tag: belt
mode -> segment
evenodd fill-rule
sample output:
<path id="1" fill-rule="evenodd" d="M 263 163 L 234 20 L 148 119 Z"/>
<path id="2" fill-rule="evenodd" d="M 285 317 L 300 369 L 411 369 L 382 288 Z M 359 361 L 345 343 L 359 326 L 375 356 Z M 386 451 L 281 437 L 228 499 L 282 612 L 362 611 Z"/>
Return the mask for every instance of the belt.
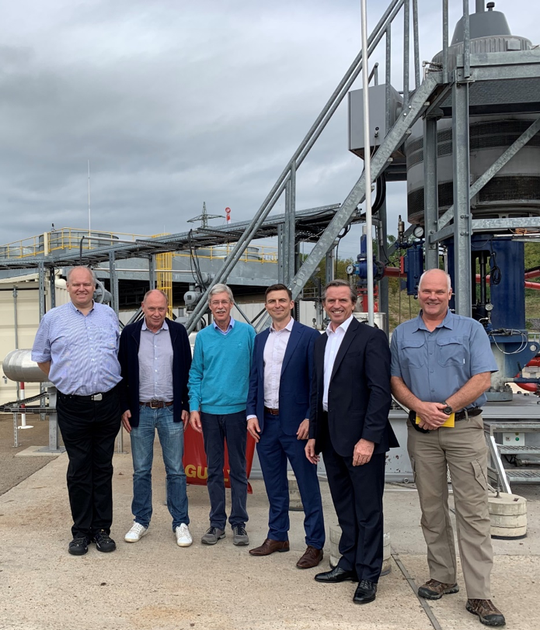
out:
<path id="1" fill-rule="evenodd" d="M 166 401 L 157 400 L 153 399 L 153 400 L 146 402 L 140 401 L 139 405 L 149 407 L 153 409 L 159 409 L 173 405 L 173 401 L 168 402 Z"/>
<path id="2" fill-rule="evenodd" d="M 275 416 L 279 415 L 279 409 L 274 409 L 264 406 L 264 410 L 267 414 Z"/>
<path id="3" fill-rule="evenodd" d="M 83 396 L 84 395 L 66 394 L 58 391 L 58 395 L 66 399 L 83 402 L 98 402 L 102 400 L 113 392 L 116 389 L 114 388 L 106 392 L 100 393 L 95 393 L 91 395 Z"/>
<path id="4" fill-rule="evenodd" d="M 482 413 L 482 409 L 477 407 L 470 409 L 464 409 L 461 411 L 456 413 L 455 416 L 455 420 L 458 421 L 465 419 L 467 419 L 470 417 L 475 417 L 481 414 Z"/>
<path id="5" fill-rule="evenodd" d="M 472 417 L 476 417 L 482 413 L 482 409 L 477 407 L 469 409 L 464 409 L 461 411 L 455 413 L 455 421 L 460 421 Z M 414 424 L 416 417 L 416 412 L 412 410 L 409 413 L 409 417 Z"/>

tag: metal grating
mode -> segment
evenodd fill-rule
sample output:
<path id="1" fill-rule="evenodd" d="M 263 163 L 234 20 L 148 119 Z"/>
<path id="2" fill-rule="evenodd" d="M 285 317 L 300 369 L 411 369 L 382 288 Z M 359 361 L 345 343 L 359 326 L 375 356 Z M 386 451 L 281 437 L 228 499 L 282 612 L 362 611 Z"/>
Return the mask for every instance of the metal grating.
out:
<path id="1" fill-rule="evenodd" d="M 540 469 L 511 470 L 505 470 L 509 482 L 514 483 L 535 483 L 535 484 L 540 482 Z"/>

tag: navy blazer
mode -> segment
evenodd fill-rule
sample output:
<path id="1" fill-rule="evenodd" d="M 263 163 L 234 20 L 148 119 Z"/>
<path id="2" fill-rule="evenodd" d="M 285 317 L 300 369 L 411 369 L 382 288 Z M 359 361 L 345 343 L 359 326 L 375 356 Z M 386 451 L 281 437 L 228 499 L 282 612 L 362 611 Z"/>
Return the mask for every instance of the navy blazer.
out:
<path id="1" fill-rule="evenodd" d="M 120 384 L 121 413 L 129 409 L 131 413 L 130 426 L 138 426 L 139 422 L 139 363 L 138 356 L 143 319 L 137 322 L 126 326 L 123 330 L 120 337 L 119 355 L 122 377 Z M 192 359 L 190 343 L 185 327 L 166 318 L 173 350 L 173 381 L 174 403 L 174 422 L 180 422 L 182 410 L 189 410 L 188 391 L 188 377 Z"/>
<path id="2" fill-rule="evenodd" d="M 310 388 L 312 376 L 312 358 L 314 342 L 320 337 L 320 333 L 313 329 L 294 321 L 287 346 L 282 366 L 279 393 L 279 399 L 280 421 L 283 432 L 287 435 L 295 435 L 301 422 L 310 418 Z M 264 429 L 264 348 L 270 332 L 269 328 L 255 336 L 254 350 L 247 404 L 247 415 L 256 415 L 262 433 Z"/>
<path id="3" fill-rule="evenodd" d="M 390 377 L 390 350 L 385 333 L 353 318 L 343 339 L 335 360 L 329 387 L 328 414 L 324 413 L 322 403 L 324 387 L 324 354 L 328 336 L 323 333 L 315 344 L 310 427 L 310 438 L 316 438 L 316 452 L 320 452 L 329 438 L 335 451 L 343 457 L 352 456 L 355 444 L 362 438 L 375 443 L 374 454 L 385 453 L 389 448 L 399 445 L 388 419 L 391 402 Z"/>

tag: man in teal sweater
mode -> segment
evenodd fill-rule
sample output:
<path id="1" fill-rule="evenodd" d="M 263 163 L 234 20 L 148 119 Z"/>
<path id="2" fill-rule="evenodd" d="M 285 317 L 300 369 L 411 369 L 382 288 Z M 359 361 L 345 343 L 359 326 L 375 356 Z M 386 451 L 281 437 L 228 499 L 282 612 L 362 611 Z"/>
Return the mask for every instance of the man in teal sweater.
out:
<path id="1" fill-rule="evenodd" d="M 201 543 L 212 545 L 224 538 L 227 517 L 225 509 L 225 490 L 223 473 L 224 459 L 224 442 L 226 439 L 229 459 L 232 506 L 229 521 L 233 531 L 233 545 L 249 545 L 249 539 L 244 526 L 249 518 L 246 509 L 247 497 L 246 450 L 247 432 L 246 406 L 255 332 L 250 325 L 236 321 L 230 316 L 233 305 L 233 295 L 229 287 L 223 284 L 216 284 L 211 290 L 209 296 L 209 307 L 214 319 L 212 324 L 197 334 L 189 381 L 190 423 L 195 430 L 203 434 L 207 463 L 207 485 L 210 501 L 210 527 L 202 538 Z"/>

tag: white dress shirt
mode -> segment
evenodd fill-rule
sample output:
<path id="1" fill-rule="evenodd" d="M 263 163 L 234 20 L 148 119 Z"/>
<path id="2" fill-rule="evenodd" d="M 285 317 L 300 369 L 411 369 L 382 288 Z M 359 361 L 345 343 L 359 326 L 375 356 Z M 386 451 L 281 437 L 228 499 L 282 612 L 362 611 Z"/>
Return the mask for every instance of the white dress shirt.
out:
<path id="1" fill-rule="evenodd" d="M 292 317 L 282 330 L 276 330 L 272 324 L 264 349 L 263 357 L 264 359 L 264 405 L 269 408 L 274 409 L 279 409 L 279 392 L 281 373 L 283 362 L 293 325 L 294 321 Z"/>
<path id="2" fill-rule="evenodd" d="M 324 360 L 324 379 L 323 402 L 323 409 L 328 412 L 328 397 L 330 381 L 336 357 L 344 337 L 352 320 L 355 315 L 351 315 L 348 319 L 343 322 L 335 331 L 329 326 L 327 327 L 326 332 L 328 339 L 325 347 Z"/>

